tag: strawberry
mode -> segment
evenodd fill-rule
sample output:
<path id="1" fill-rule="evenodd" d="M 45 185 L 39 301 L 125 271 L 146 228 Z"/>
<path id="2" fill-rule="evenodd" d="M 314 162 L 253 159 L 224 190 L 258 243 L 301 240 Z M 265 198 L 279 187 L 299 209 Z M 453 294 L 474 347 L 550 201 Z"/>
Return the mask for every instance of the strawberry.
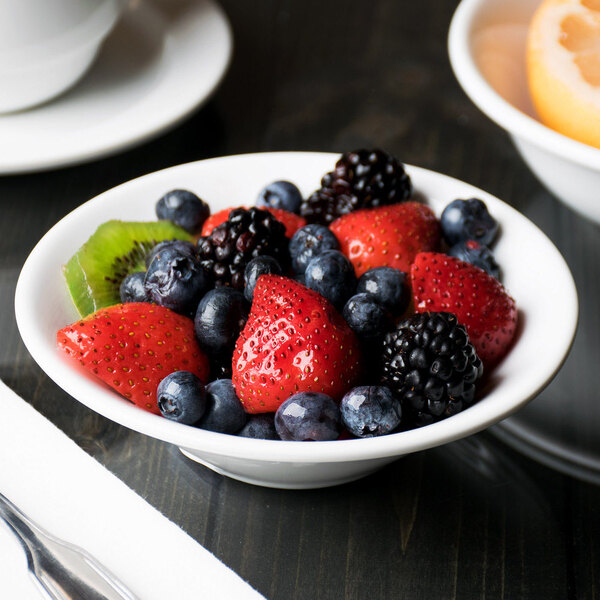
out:
<path id="1" fill-rule="evenodd" d="M 250 413 L 273 412 L 289 397 L 297 392 L 308 391 L 324 393 L 338 400 L 356 383 L 360 374 L 360 351 L 357 339 L 342 317 L 329 302 L 319 294 L 292 280 L 278 275 L 262 275 L 255 288 L 252 308 L 245 327 L 237 341 L 233 356 L 233 384 L 246 411 Z"/>
<path id="2" fill-rule="evenodd" d="M 296 231 L 307 224 L 304 218 L 285 210 L 271 207 L 259 207 L 263 210 L 268 210 L 276 219 L 283 223 L 286 229 L 286 237 L 291 238 Z M 201 236 L 207 236 L 219 225 L 227 220 L 231 211 L 235 210 L 235 208 L 228 208 L 217 212 L 212 215 L 205 221 L 201 232 Z"/>
<path id="3" fill-rule="evenodd" d="M 155 414 L 160 414 L 156 399 L 156 390 L 160 381 L 169 374 L 178 370 L 190 371 L 207 383 L 209 374 L 208 359 L 200 349 L 195 339 L 193 322 L 188 318 L 175 313 L 164 307 L 147 303 L 130 303 L 115 305 L 98 311 L 58 331 L 57 336 L 57 347 L 139 407 Z"/>
<path id="4" fill-rule="evenodd" d="M 417 255 L 411 269 L 411 278 L 414 303 L 416 312 L 441 311 L 454 313 L 458 319 L 466 328 L 470 339 L 484 365 L 488 368 L 492 367 L 506 354 L 515 335 L 517 322 L 517 310 L 515 301 L 510 297 L 504 287 L 497 280 L 478 267 L 455 258 L 439 253 L 425 252 Z"/>
<path id="5" fill-rule="evenodd" d="M 440 225 L 434 213 L 425 205 L 415 202 L 406 202 L 375 208 L 358 210 L 338 218 L 329 226 L 339 241 L 341 250 L 353 264 L 358 277 L 371 268 L 385 266 L 393 267 L 408 272 L 415 256 L 420 252 L 438 250 L 440 242 Z"/>

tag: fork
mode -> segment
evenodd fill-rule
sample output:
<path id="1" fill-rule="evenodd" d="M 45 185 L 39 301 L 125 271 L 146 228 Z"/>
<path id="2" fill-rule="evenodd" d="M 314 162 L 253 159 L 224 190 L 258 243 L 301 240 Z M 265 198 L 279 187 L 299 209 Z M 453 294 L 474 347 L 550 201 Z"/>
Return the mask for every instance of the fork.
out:
<path id="1" fill-rule="evenodd" d="M 0 518 L 4 520 L 16 536 L 23 547 L 27 558 L 28 567 L 38 588 L 45 598 L 52 600 L 137 600 L 135 596 L 103 565 L 85 550 L 77 546 L 62 540 L 45 531 L 0 492 Z"/>

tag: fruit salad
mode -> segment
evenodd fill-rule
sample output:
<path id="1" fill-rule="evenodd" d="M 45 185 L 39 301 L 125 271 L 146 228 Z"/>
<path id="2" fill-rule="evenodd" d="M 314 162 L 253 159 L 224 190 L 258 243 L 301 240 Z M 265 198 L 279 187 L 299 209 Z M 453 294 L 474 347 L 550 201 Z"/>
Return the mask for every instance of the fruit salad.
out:
<path id="1" fill-rule="evenodd" d="M 66 283 L 81 319 L 57 332 L 57 348 L 82 369 L 90 372 L 139 408 L 192 427 L 243 437 L 277 440 L 319 441 L 380 436 L 429 425 L 467 409 L 480 398 L 481 383 L 510 350 L 517 324 L 517 306 L 500 281 L 501 271 L 492 249 L 499 225 L 479 198 L 453 199 L 438 218 L 425 202 L 417 199 L 402 162 L 381 150 L 361 150 L 344 153 L 312 194 L 305 198 L 292 181 L 273 181 L 258 192 L 255 206 L 236 206 L 211 214 L 209 204 L 189 190 L 173 189 L 156 202 L 157 222 L 109 222 L 102 224 L 64 267 Z"/>

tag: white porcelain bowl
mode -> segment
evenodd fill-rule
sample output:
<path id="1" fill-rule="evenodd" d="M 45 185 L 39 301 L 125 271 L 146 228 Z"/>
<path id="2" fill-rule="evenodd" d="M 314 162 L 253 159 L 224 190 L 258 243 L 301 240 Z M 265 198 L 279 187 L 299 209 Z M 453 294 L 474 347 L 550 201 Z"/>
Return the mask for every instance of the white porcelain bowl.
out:
<path id="1" fill-rule="evenodd" d="M 478 189 L 454 179 L 417 167 L 407 167 L 417 190 L 424 194 L 437 214 L 454 198 L 479 196 L 500 223 L 502 232 L 494 251 L 504 273 L 504 283 L 518 303 L 521 324 L 515 346 L 494 372 L 481 401 L 462 413 L 424 428 L 376 438 L 323 442 L 291 442 L 247 439 L 210 432 L 176 423 L 140 410 L 60 354 L 55 347 L 56 331 L 78 318 L 66 289 L 60 268 L 101 223 L 112 218 L 131 220 L 154 220 L 154 202 L 170 188 L 189 188 L 211 204 L 213 211 L 235 205 L 252 205 L 260 188 L 275 179 L 293 180 L 306 195 L 319 186 L 321 176 L 333 167 L 338 155 L 319 153 L 267 153 L 213 159 L 179 166 L 147 175 L 119 186 L 82 205 L 59 222 L 43 237 L 26 261 L 17 284 L 15 304 L 18 327 L 29 352 L 51 379 L 83 404 L 124 426 L 179 446 L 187 456 L 223 474 L 249 483 L 282 488 L 310 488 L 334 485 L 360 478 L 405 454 L 436 446 L 473 434 L 508 416 L 538 394 L 551 381 L 566 357 L 576 329 L 578 307 L 576 291 L 570 271 L 556 248 L 538 228 L 508 205 Z"/>
<path id="2" fill-rule="evenodd" d="M 526 74 L 525 50 L 528 24 L 540 0 L 463 0 L 457 8 L 450 27 L 448 44 L 451 64 L 458 81 L 472 101 L 491 119 L 507 131 L 527 164 L 544 185 L 566 204 L 581 214 L 600 223 L 600 150 L 576 141 L 554 131 L 538 121 L 529 96 Z"/>
<path id="3" fill-rule="evenodd" d="M 61 93 L 78 81 L 91 65 L 103 41 L 115 24 L 124 5 L 124 0 L 4 0 L 0 5 L 0 113 L 25 109 L 46 101 Z"/>

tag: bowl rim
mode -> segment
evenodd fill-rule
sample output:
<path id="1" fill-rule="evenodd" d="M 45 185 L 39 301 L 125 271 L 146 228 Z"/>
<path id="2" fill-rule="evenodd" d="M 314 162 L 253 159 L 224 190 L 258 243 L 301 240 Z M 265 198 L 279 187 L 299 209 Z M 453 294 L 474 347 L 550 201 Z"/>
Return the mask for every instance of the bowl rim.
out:
<path id="1" fill-rule="evenodd" d="M 456 78 L 466 94 L 479 109 L 498 125 L 514 136 L 525 140 L 546 152 L 554 154 L 600 172 L 600 150 L 566 136 L 551 129 L 534 118 L 522 112 L 502 97 L 488 82 L 482 74 L 473 55 L 471 42 L 475 17 L 490 4 L 485 0 L 462 0 L 456 9 L 451 21 L 448 37 L 448 50 L 450 63 Z"/>
<path id="2" fill-rule="evenodd" d="M 87 213 L 114 195 L 118 196 L 152 181 L 158 182 L 179 174 L 213 164 L 217 161 L 262 160 L 303 161 L 326 160 L 332 165 L 340 155 L 335 153 L 293 152 L 268 152 L 227 156 L 188 163 L 141 176 L 110 189 L 83 204 L 65 216 L 46 233 L 34 248 L 25 262 L 18 279 L 15 295 L 15 311 L 18 328 L 28 351 L 45 373 L 70 395 L 96 412 L 126 427 L 187 449 L 199 451 L 204 456 L 217 455 L 231 458 L 276 463 L 326 463 L 370 460 L 397 456 L 433 447 L 471 435 L 507 417 L 537 395 L 549 384 L 566 359 L 574 339 L 578 318 L 577 291 L 569 268 L 559 251 L 541 230 L 512 207 L 482 190 L 462 181 L 427 169 L 406 165 L 407 170 L 416 183 L 420 179 L 432 178 L 449 188 L 460 186 L 464 193 L 480 197 L 528 227 L 533 235 L 543 242 L 546 255 L 551 255 L 557 280 L 561 280 L 566 308 L 562 327 L 555 332 L 557 345 L 560 349 L 542 370 L 542 375 L 522 391 L 502 401 L 502 408 L 483 414 L 486 406 L 479 403 L 451 418 L 421 428 L 379 437 L 305 443 L 276 440 L 258 440 L 216 433 L 176 423 L 139 409 L 97 380 L 93 380 L 87 391 L 100 400 L 97 404 L 87 396 L 82 399 L 79 387 L 86 375 L 82 373 L 73 378 L 73 365 L 58 353 L 53 342 L 51 349 L 36 322 L 37 314 L 34 308 L 34 292 L 40 293 L 36 265 L 52 256 L 52 250 L 59 241 L 68 237 L 73 221 L 82 221 Z M 116 402 L 106 402 L 106 394 L 110 394 Z"/>

